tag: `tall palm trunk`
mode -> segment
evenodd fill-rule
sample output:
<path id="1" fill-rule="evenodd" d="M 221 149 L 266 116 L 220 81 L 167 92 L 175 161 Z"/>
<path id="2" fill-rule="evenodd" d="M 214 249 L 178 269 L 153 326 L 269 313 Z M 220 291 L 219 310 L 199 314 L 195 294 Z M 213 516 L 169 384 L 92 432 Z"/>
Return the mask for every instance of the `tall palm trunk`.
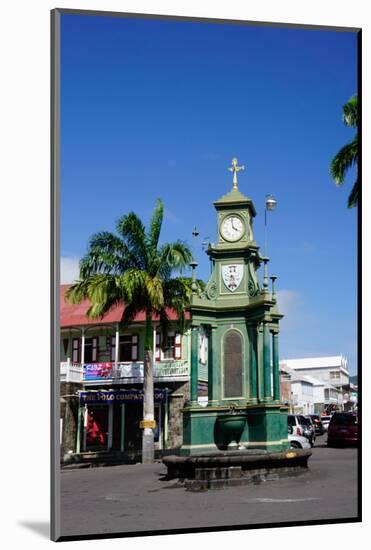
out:
<path id="1" fill-rule="evenodd" d="M 154 358 L 153 345 L 153 339 L 152 314 L 151 310 L 146 310 L 145 340 L 144 361 L 143 401 L 143 419 L 153 421 L 154 419 L 154 394 L 153 371 L 153 362 Z M 142 438 L 142 463 L 154 463 L 154 430 L 151 428 L 144 428 Z"/>

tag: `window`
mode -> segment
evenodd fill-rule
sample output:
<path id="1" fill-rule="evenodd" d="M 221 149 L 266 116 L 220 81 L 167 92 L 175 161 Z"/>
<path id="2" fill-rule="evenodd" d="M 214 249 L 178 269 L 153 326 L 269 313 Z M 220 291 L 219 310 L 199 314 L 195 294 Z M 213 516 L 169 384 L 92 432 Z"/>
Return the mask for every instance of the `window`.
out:
<path id="1" fill-rule="evenodd" d="M 163 358 L 166 359 L 173 359 L 175 356 L 175 334 L 172 333 L 167 335 L 166 340 L 166 341 L 163 352 Z"/>
<path id="2" fill-rule="evenodd" d="M 335 413 L 332 418 L 331 421 L 331 425 L 352 425 L 357 424 L 357 417 L 355 414 L 339 413 Z"/>
<path id="3" fill-rule="evenodd" d="M 80 339 L 78 338 L 73 338 L 72 343 L 72 362 L 75 363 L 79 363 L 80 361 Z"/>
<path id="4" fill-rule="evenodd" d="M 84 360 L 85 363 L 92 363 L 97 362 L 98 358 L 98 338 L 96 337 L 90 337 L 92 338 L 87 338 L 85 339 Z"/>
<path id="5" fill-rule="evenodd" d="M 340 372 L 338 371 L 333 371 L 331 372 L 330 373 L 330 378 L 333 379 L 340 379 Z"/>
<path id="6" fill-rule="evenodd" d="M 139 339 L 138 335 L 127 334 L 119 335 L 119 353 L 118 360 L 123 362 L 136 361 L 138 360 L 138 347 Z M 115 337 L 112 337 L 111 344 L 111 360 L 114 361 L 115 359 Z"/>
<path id="7" fill-rule="evenodd" d="M 181 359 L 182 354 L 181 345 L 181 333 L 171 332 L 167 334 L 165 346 L 161 350 L 161 334 L 158 332 L 156 332 L 156 344 L 155 359 L 156 361 L 167 360 L 174 360 Z"/>
<path id="8" fill-rule="evenodd" d="M 304 382 L 302 384 L 302 393 L 306 395 L 313 395 L 313 387 L 311 384 Z"/>

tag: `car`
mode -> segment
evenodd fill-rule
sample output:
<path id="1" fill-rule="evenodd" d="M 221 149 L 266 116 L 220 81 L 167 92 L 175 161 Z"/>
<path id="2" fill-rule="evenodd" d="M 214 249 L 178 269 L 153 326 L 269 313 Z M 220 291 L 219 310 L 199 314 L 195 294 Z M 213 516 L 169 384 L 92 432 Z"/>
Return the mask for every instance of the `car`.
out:
<path id="1" fill-rule="evenodd" d="M 332 417 L 328 429 L 328 438 L 327 442 L 328 446 L 344 445 L 357 445 L 358 441 L 358 415 L 353 412 L 335 412 Z"/>
<path id="2" fill-rule="evenodd" d="M 307 438 L 312 446 L 313 446 L 315 438 L 314 428 L 310 421 L 303 416 L 304 415 L 288 414 L 288 428 L 292 427 L 292 431 L 293 435 L 303 436 Z"/>
<path id="3" fill-rule="evenodd" d="M 328 429 L 329 424 L 332 417 L 331 415 L 322 415 L 321 417 L 321 421 L 324 429 L 326 432 Z"/>
<path id="4" fill-rule="evenodd" d="M 318 414 L 310 414 L 312 415 L 308 415 L 313 421 L 316 435 L 323 435 L 325 431 L 324 427 L 322 423 L 321 418 Z"/>
<path id="5" fill-rule="evenodd" d="M 293 431 L 293 427 L 290 427 L 288 435 L 289 443 L 290 441 L 290 446 L 291 448 L 295 448 L 304 449 L 311 448 L 311 446 L 307 438 L 303 436 L 295 435 L 293 433 L 289 433 Z"/>

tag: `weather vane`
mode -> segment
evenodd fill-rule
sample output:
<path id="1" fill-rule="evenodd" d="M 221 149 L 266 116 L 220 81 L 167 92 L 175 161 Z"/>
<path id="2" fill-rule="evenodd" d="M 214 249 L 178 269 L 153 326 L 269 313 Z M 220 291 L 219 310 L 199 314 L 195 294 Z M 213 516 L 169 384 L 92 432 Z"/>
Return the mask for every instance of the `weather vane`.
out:
<path id="1" fill-rule="evenodd" d="M 245 166 L 244 165 L 240 166 L 238 166 L 238 162 L 237 158 L 233 158 L 232 161 L 232 166 L 227 169 L 232 172 L 233 172 L 233 184 L 232 189 L 238 189 L 237 180 L 237 174 L 240 170 L 244 170 L 245 168 Z"/>

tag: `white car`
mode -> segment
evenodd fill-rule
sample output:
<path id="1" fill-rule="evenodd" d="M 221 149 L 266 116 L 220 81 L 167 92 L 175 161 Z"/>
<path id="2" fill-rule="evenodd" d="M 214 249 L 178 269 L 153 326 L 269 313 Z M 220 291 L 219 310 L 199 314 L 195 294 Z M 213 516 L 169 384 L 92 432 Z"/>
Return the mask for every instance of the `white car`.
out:
<path id="1" fill-rule="evenodd" d="M 288 439 L 290 442 L 290 447 L 293 448 L 310 449 L 311 445 L 309 441 L 306 437 L 300 436 L 298 435 L 288 434 Z"/>

